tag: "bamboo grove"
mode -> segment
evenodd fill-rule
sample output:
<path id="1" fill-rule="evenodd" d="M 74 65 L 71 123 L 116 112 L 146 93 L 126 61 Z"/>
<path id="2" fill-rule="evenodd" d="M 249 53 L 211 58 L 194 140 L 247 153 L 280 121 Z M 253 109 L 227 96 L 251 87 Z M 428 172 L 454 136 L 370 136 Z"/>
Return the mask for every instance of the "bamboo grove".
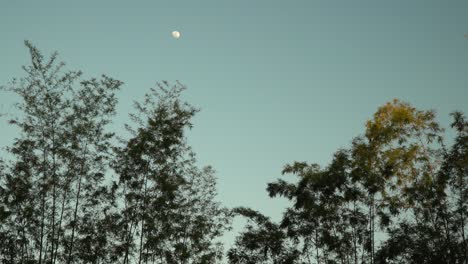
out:
<path id="1" fill-rule="evenodd" d="M 2 91 L 14 93 L 20 99 L 16 106 L 16 115 L 9 119 L 8 124 L 17 128 L 18 133 L 0 161 L 0 263 L 10 264 L 109 263 L 203 264 L 218 263 L 247 264 L 291 264 L 468 263 L 467 218 L 468 212 L 468 127 L 463 112 L 453 112 L 450 134 L 439 125 L 434 111 L 419 110 L 407 103 L 396 99 L 381 106 L 366 124 L 364 133 L 353 140 L 349 147 L 337 150 L 328 166 L 322 167 L 314 163 L 294 162 L 285 166 L 282 173 L 295 176 L 290 180 L 279 179 L 267 184 L 267 196 L 287 198 L 290 202 L 280 222 L 275 222 L 261 213 L 246 207 L 226 208 L 216 201 L 216 176 L 213 167 L 198 167 L 195 154 L 187 143 L 186 133 L 199 109 L 180 99 L 185 86 L 180 83 L 161 82 L 149 91 L 141 102 L 136 102 L 130 116 L 132 123 L 126 126 L 126 136 L 111 130 L 117 104 L 117 94 L 123 82 L 107 76 L 85 79 L 81 71 L 67 71 L 55 52 L 46 58 L 32 43 L 25 41 L 31 56 L 31 65 L 22 67 L 26 75 L 2 87 Z M 232 247 L 225 249 L 221 243 L 224 232 L 231 229 L 231 224 L 238 216 L 248 220 L 245 228 L 238 234 Z M 446 134 L 455 135 L 447 139 Z"/>

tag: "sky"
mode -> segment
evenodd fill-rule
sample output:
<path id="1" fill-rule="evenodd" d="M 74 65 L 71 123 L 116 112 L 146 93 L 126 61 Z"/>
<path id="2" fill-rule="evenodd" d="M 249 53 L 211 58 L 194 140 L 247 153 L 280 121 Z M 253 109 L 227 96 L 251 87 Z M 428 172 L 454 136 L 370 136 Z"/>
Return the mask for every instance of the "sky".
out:
<path id="1" fill-rule="evenodd" d="M 468 114 L 468 29 L 468 1 L 396 0 L 389 1 L 369 0 L 294 0 L 237 0 L 157 1 L 85 0 L 75 1 L 53 0 L 0 0 L 0 84 L 6 84 L 14 77 L 25 76 L 20 67 L 30 62 L 23 40 L 30 40 L 47 55 L 57 50 L 69 69 L 80 69 L 88 76 L 108 75 L 126 83 L 118 94 L 120 102 L 113 127 L 119 135 L 128 119 L 133 100 L 139 100 L 158 81 L 179 81 L 188 86 L 184 98 L 202 110 L 193 120 L 194 127 L 188 134 L 188 140 L 195 151 L 200 165 L 211 165 L 217 170 L 219 199 L 226 207 L 247 206 L 260 211 L 278 221 L 288 201 L 269 198 L 265 190 L 267 183 L 283 177 L 281 171 L 285 164 L 295 161 L 305 161 L 326 166 L 336 149 L 350 147 L 351 140 L 363 132 L 365 123 L 380 105 L 397 97 L 421 109 L 436 109 L 440 123 L 446 127 L 450 124 L 449 113 L 458 109 Z M 7 146 L 16 135 L 16 131 L 6 125 L 6 119 L 0 119 L 0 147 Z M 0 97 L 0 111 L 12 112 L 14 97 L 3 93 Z M 170 33 L 175 30 L 181 31 L 181 39 L 173 39 Z M 232 243 L 235 231 L 225 236 L 228 245 Z"/>

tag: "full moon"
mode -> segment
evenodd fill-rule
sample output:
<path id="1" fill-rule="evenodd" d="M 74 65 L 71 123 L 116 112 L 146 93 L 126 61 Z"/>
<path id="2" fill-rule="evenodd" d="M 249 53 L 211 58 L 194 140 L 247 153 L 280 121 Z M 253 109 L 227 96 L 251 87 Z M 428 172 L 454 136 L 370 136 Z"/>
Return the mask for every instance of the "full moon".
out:
<path id="1" fill-rule="evenodd" d="M 179 31 L 173 31 L 172 34 L 172 36 L 176 39 L 180 38 L 181 34 Z"/>

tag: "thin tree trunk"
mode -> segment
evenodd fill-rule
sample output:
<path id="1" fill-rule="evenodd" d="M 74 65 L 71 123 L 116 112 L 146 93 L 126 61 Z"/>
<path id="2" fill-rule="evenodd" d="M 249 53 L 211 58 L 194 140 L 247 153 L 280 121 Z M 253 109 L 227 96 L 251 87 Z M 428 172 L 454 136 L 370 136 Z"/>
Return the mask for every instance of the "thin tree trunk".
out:
<path id="1" fill-rule="evenodd" d="M 365 252 L 366 252 L 364 244 L 362 245 L 361 258 L 361 263 L 365 263 Z"/>
<path id="2" fill-rule="evenodd" d="M 145 263 L 146 264 L 148 263 L 149 249 L 149 247 L 146 247 L 146 250 Z"/>
<path id="3" fill-rule="evenodd" d="M 133 220 L 130 224 L 130 227 L 128 231 L 128 235 L 126 237 L 126 243 L 127 245 L 125 251 L 126 249 L 124 260 L 124 264 L 128 264 L 129 262 L 129 253 L 130 243 L 133 239 L 133 233 L 132 229 L 134 228 L 134 222 Z M 135 229 L 137 228 L 136 226 Z"/>
<path id="4" fill-rule="evenodd" d="M 39 255 L 39 264 L 42 264 L 43 240 L 44 232 L 45 210 L 45 201 L 46 197 L 45 192 L 45 185 L 46 179 L 45 181 L 46 173 L 45 163 L 46 157 L 46 150 L 43 150 L 43 177 L 43 182 L 44 186 L 42 186 L 41 195 L 41 227 L 40 236 Z"/>
<path id="5" fill-rule="evenodd" d="M 56 187 L 57 185 L 56 180 L 57 182 L 56 168 L 55 139 L 55 128 L 53 124 L 52 126 L 52 157 L 53 161 L 52 166 L 52 183 L 53 187 L 52 194 L 52 224 L 51 245 L 52 243 L 50 255 L 51 263 L 53 262 L 54 257 L 55 237 L 55 224 L 56 206 Z"/>
<path id="6" fill-rule="evenodd" d="M 144 233 L 143 235 L 144 229 L 144 220 L 142 220 L 141 227 L 140 241 L 139 252 L 139 259 L 138 264 L 141 264 L 142 258 L 143 245 L 143 241 Z"/>
<path id="7" fill-rule="evenodd" d="M 62 225 L 63 216 L 64 212 L 66 197 L 66 196 L 68 192 L 68 185 L 64 191 L 61 210 L 59 221 L 58 224 L 58 228 L 60 229 Z M 60 230 L 57 233 L 57 241 L 55 249 L 55 252 L 53 256 L 53 264 L 57 263 L 56 262 L 57 257 L 60 238 L 61 233 Z"/>
<path id="8" fill-rule="evenodd" d="M 318 232 L 316 229 L 315 234 L 315 242 L 316 252 L 317 264 L 320 264 L 320 260 L 318 241 Z M 318 229 L 318 226 L 317 227 Z"/>
<path id="9" fill-rule="evenodd" d="M 59 243 L 60 243 L 60 238 L 61 234 L 60 229 L 62 226 L 63 217 L 65 209 L 65 205 L 67 198 L 67 196 L 71 181 L 72 181 L 72 177 L 70 175 L 72 169 L 70 168 L 72 167 L 71 165 L 66 174 L 67 175 L 69 176 L 69 179 L 65 187 L 62 199 L 61 211 L 59 220 L 58 225 L 59 231 L 58 229 L 57 236 L 57 241 L 53 258 L 53 264 L 55 264 L 57 259 Z M 72 160 L 71 164 L 73 165 L 75 161 L 75 156 Z"/>
<path id="10" fill-rule="evenodd" d="M 80 193 L 81 189 L 82 173 L 84 165 L 82 165 L 81 171 L 78 182 L 78 187 L 77 191 L 75 207 L 74 211 L 74 215 L 72 231 L 71 237 L 70 246 L 68 257 L 67 264 L 70 264 L 71 262 L 71 257 L 73 249 L 74 243 L 75 227 L 76 229 L 77 214 L 79 202 Z"/>
<path id="11" fill-rule="evenodd" d="M 370 231 L 370 247 L 371 245 L 370 252 L 370 263 L 373 264 L 374 264 L 374 241 L 375 231 L 374 226 L 375 218 L 374 211 L 375 209 L 374 194 L 372 194 L 371 199 L 371 203 L 369 207 L 369 211 L 370 217 L 369 221 Z"/>
<path id="12" fill-rule="evenodd" d="M 21 240 L 21 264 L 25 263 L 24 262 L 25 246 L 26 240 L 25 242 L 24 230 L 24 226 L 23 226 L 21 231 L 22 235 Z"/>
<path id="13" fill-rule="evenodd" d="M 126 264 L 128 259 L 129 249 L 129 244 L 128 244 L 130 239 L 129 238 L 131 233 L 130 233 L 132 225 L 133 224 L 130 224 L 130 228 L 128 230 L 128 234 L 126 233 L 124 237 L 125 241 L 125 252 L 124 257 L 123 264 Z M 123 192 L 124 202 L 125 203 L 124 212 L 127 212 L 128 208 L 128 206 L 126 198 L 127 197 L 126 188 L 127 187 L 124 183 L 124 188 Z M 129 224 L 129 220 L 127 217 L 125 220 L 125 224 L 128 229 Z M 126 214 L 125 214 L 126 216 L 128 215 Z"/>
<path id="14" fill-rule="evenodd" d="M 52 225 L 51 244 L 51 254 L 50 252 L 51 258 L 51 263 L 53 260 L 54 251 L 55 243 L 55 220 L 56 202 L 56 186 L 54 182 L 53 191 L 53 195 L 52 214 Z M 55 182 L 55 180 L 52 181 Z"/>
<path id="15" fill-rule="evenodd" d="M 357 243 L 357 232 L 354 226 L 354 225 L 352 226 L 353 242 L 354 260 L 355 264 L 358 264 L 358 259 L 357 252 L 358 254 Z M 353 203 L 353 217 L 356 217 L 356 200 L 354 200 Z"/>
<path id="16" fill-rule="evenodd" d="M 42 262 L 42 257 L 43 241 L 44 231 L 44 227 L 45 203 L 45 197 L 44 190 L 42 190 L 42 195 L 41 193 L 42 198 L 42 202 L 41 209 L 42 209 L 41 216 L 41 225 L 40 238 L 39 255 L 39 264 L 43 263 Z"/>
<path id="17" fill-rule="evenodd" d="M 143 197 L 142 217 L 141 226 L 140 242 L 139 255 L 139 259 L 138 263 L 141 264 L 142 258 L 143 249 L 143 245 L 144 229 L 145 219 L 144 219 L 147 208 L 146 204 L 147 186 L 148 174 L 146 171 L 145 175 L 145 179 Z"/>
<path id="18" fill-rule="evenodd" d="M 356 240 L 357 240 L 356 236 L 356 232 L 354 228 L 353 229 L 353 243 L 354 262 L 356 264 L 358 263 L 358 258 L 357 253 L 358 253 Z"/>
<path id="19" fill-rule="evenodd" d="M 461 225 L 462 245 L 464 257 L 465 257 L 465 263 L 468 263 L 468 245 L 466 241 L 465 232 L 465 222 L 463 210 L 463 203 L 465 200 L 464 194 L 463 191 L 464 184 L 463 177 L 463 171 L 462 174 L 460 176 L 460 193 L 459 206 Z"/>
<path id="20" fill-rule="evenodd" d="M 88 144 L 88 142 L 86 142 L 84 148 L 85 152 L 83 154 L 79 175 L 78 184 L 75 207 L 74 211 L 74 215 L 72 231 L 71 237 L 70 246 L 68 257 L 67 264 L 71 264 L 71 257 L 73 249 L 74 243 L 74 238 L 76 226 L 78 208 L 80 196 L 82 179 L 84 172 L 84 165 L 85 167 L 84 161 L 86 156 L 86 152 Z"/>

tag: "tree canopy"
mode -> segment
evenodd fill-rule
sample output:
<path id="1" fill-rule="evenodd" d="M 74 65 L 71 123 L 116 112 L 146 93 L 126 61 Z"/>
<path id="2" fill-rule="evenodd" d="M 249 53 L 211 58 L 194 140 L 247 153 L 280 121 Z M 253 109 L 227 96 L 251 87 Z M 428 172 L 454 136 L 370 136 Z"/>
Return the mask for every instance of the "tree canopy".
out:
<path id="1" fill-rule="evenodd" d="M 0 162 L 0 262 L 5 263 L 178 263 L 192 264 L 213 263 L 222 258 L 222 248 L 217 240 L 230 225 L 230 211 L 216 202 L 216 178 L 214 170 L 210 166 L 201 168 L 196 165 L 196 156 L 186 142 L 186 131 L 192 127 L 191 120 L 198 110 L 180 98 L 181 92 L 186 88 L 181 84 L 160 83 L 147 94 L 142 102 L 135 102 L 136 113 L 130 116 L 136 125 L 126 125 L 132 135 L 127 139 L 116 140 L 115 133 L 108 129 L 117 104 L 116 93 L 123 83 L 110 77 L 83 79 L 81 71 L 65 71 L 63 62 L 57 62 L 57 52 L 46 59 L 31 42 L 25 42 L 31 56 L 31 65 L 23 67 L 26 77 L 15 79 L 2 89 L 19 95 L 20 101 L 16 106 L 20 114 L 8 122 L 18 127 L 20 132 L 8 150 L 12 159 Z"/>
<path id="2" fill-rule="evenodd" d="M 125 137 L 110 129 L 118 102 L 116 96 L 123 82 L 105 75 L 95 78 L 84 78 L 81 71 L 68 71 L 55 53 L 46 58 L 32 43 L 25 41 L 31 57 L 31 64 L 23 67 L 25 75 L 2 87 L 3 92 L 13 92 L 21 100 L 16 104 L 17 114 L 8 122 L 19 130 L 12 144 L 6 148 L 8 156 L 0 157 L 0 262 L 7 264 L 107 263 L 204 264 L 220 263 L 245 264 L 338 264 L 443 263 L 468 264 L 468 122 L 462 112 L 453 112 L 451 128 L 455 135 L 450 146 L 445 143 L 445 130 L 437 123 L 435 111 L 417 109 L 407 102 L 396 99 L 381 106 L 366 123 L 362 134 L 354 138 L 350 146 L 337 150 L 327 166 L 297 160 L 284 166 L 282 175 L 295 176 L 290 180 L 280 179 L 267 184 L 266 192 L 271 198 L 282 197 L 290 201 L 278 223 L 260 212 L 243 206 L 230 209 L 217 202 L 216 173 L 211 166 L 202 167 L 197 164 L 196 155 L 187 142 L 187 135 L 198 109 L 181 98 L 186 87 L 180 83 L 159 82 L 139 101 L 134 104 L 135 112 L 130 114 L 131 123 L 125 126 L 129 135 Z M 247 219 L 247 225 L 237 236 L 232 247 L 225 251 L 220 239 L 235 216 Z"/>
<path id="3" fill-rule="evenodd" d="M 231 263 L 354 263 L 468 263 L 466 234 L 467 230 L 466 219 L 468 204 L 467 181 L 468 177 L 467 122 L 462 112 L 454 112 L 452 126 L 456 133 L 455 143 L 448 149 L 443 143 L 443 130 L 436 121 L 434 111 L 421 111 L 400 100 L 394 100 L 379 108 L 372 118 L 366 123 L 364 135 L 356 137 L 349 148 L 338 150 L 329 165 L 322 169 L 317 163 L 295 162 L 284 167 L 283 174 L 297 175 L 297 180 L 291 182 L 280 179 L 267 185 L 267 191 L 270 197 L 280 196 L 291 200 L 291 206 L 285 209 L 281 223 L 274 223 L 259 213 L 240 208 L 239 213 L 253 220 L 237 238 L 235 244 L 230 250 L 228 256 Z M 285 260 L 284 254 L 292 257 Z"/>

